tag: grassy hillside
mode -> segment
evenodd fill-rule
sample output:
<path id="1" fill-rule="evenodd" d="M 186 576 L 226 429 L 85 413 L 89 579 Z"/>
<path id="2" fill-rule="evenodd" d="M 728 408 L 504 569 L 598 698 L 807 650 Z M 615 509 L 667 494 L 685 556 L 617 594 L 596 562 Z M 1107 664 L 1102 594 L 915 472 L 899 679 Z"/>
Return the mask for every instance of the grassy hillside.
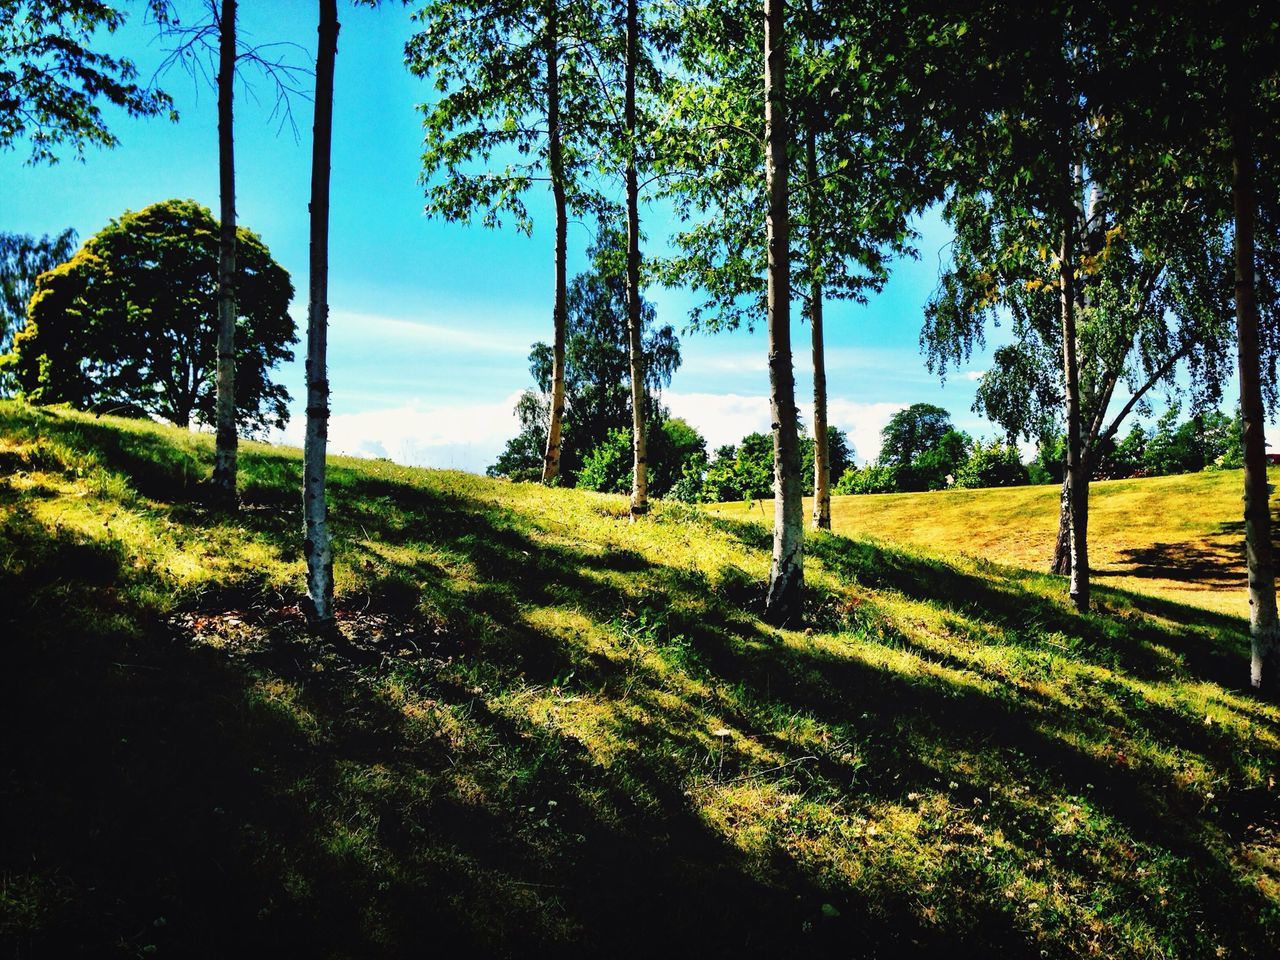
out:
<path id="1" fill-rule="evenodd" d="M 1245 618 L 1248 614 L 1243 536 L 1241 470 L 1231 470 L 1155 478 L 1094 482 L 1090 488 L 1090 565 L 1097 582 Z M 837 497 L 832 500 L 832 523 L 834 532 L 913 546 L 941 555 L 963 554 L 1037 571 L 1046 570 L 1052 557 L 1057 530 L 1058 486 Z M 718 504 L 712 511 L 727 517 L 760 519 L 772 504 Z M 1272 468 L 1271 482 L 1280 484 L 1280 468 Z M 812 503 L 806 500 L 806 517 Z"/>
<path id="2" fill-rule="evenodd" d="M 206 439 L 159 426 L 0 405 L 0 723 L 0 952 L 5 956 L 631 956 L 1274 957 L 1280 949 L 1280 710 L 1242 693 L 1247 646 L 1237 619 L 1103 588 L 1099 614 L 1075 616 L 1054 580 L 972 559 L 945 562 L 899 548 L 827 535 L 810 538 L 806 629 L 777 631 L 758 620 L 769 551 L 766 529 L 668 505 L 632 527 L 622 499 L 344 459 L 331 470 L 343 641 L 323 644 L 306 636 L 298 610 L 298 453 L 249 444 L 242 453 L 245 511 L 230 521 L 207 513 L 196 496 L 212 452 Z"/>

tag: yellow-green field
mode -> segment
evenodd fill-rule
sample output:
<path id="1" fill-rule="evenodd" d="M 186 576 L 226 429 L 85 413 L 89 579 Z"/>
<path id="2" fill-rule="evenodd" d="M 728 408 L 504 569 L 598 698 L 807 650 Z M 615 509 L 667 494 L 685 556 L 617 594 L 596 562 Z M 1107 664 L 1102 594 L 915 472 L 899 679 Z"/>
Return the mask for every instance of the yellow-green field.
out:
<path id="1" fill-rule="evenodd" d="M 1165 477 L 1094 482 L 1090 487 L 1090 565 L 1096 582 L 1247 618 L 1248 614 L 1243 539 L 1241 470 L 1229 470 Z M 832 498 L 832 530 L 850 536 L 864 536 L 919 548 L 944 556 L 962 554 L 1040 572 L 1048 569 L 1056 538 L 1059 487 L 1052 486 L 839 497 Z M 771 520 L 771 503 L 715 505 L 713 512 L 724 516 Z M 1272 483 L 1280 481 L 1280 468 L 1272 468 Z M 806 519 L 813 501 L 805 500 Z"/>

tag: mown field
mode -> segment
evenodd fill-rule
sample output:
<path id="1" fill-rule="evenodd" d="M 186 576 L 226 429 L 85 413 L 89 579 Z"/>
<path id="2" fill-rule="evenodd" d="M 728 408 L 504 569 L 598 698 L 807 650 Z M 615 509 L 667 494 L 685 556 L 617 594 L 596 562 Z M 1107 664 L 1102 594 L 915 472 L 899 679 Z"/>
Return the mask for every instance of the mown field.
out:
<path id="1" fill-rule="evenodd" d="M 0 404 L 0 723 L 0 956 L 411 956 L 1273 957 L 1280 953 L 1280 709 L 1245 692 L 1247 642 L 1239 618 L 1101 584 L 1096 614 L 1074 614 L 1057 579 L 965 556 L 946 558 L 877 540 L 818 534 L 808 541 L 807 624 L 777 631 L 759 620 L 770 543 L 767 528 L 672 504 L 630 526 L 624 499 L 342 458 L 331 469 L 342 639 L 308 637 L 299 610 L 298 452 L 249 443 L 242 452 L 244 511 L 228 520 L 200 505 L 212 449 L 208 439 L 155 425 Z"/>
<path id="2" fill-rule="evenodd" d="M 1090 566 L 1096 582 L 1240 617 L 1248 617 L 1243 536 L 1241 470 L 1227 470 L 1154 478 L 1092 482 L 1090 489 Z M 832 499 L 832 527 L 838 533 L 916 547 L 941 556 L 961 554 L 1036 571 L 1048 570 L 1057 533 L 1058 486 L 1026 487 L 838 497 Z M 756 503 L 717 504 L 711 511 L 724 517 L 761 519 L 773 505 Z M 1271 468 L 1272 484 L 1280 483 L 1280 468 Z M 806 518 L 811 511 L 811 500 L 806 500 Z M 1280 514 L 1272 503 L 1279 528 Z"/>

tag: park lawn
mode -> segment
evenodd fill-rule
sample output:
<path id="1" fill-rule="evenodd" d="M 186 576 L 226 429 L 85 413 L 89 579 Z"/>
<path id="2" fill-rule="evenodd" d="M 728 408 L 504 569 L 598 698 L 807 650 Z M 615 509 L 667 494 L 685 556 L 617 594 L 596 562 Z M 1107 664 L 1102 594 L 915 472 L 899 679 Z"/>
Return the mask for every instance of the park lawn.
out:
<path id="1" fill-rule="evenodd" d="M 1280 953 L 1280 709 L 1247 693 L 1247 639 L 1237 618 L 1103 586 L 1096 614 L 1076 615 L 1056 579 L 981 560 L 823 533 L 807 540 L 805 625 L 778 631 L 759 620 L 769 556 L 769 530 L 672 503 L 629 525 L 625 499 L 339 457 L 330 466 L 341 638 L 314 639 L 302 628 L 298 452 L 251 443 L 241 449 L 243 511 L 228 519 L 201 506 L 211 438 L 147 423 L 0 404 L 0 723 L 0 953 L 13 956 L 406 956 L 1267 957 Z"/>
<path id="2" fill-rule="evenodd" d="M 1090 566 L 1096 582 L 1244 618 L 1248 616 L 1242 521 L 1242 470 L 1224 470 L 1155 478 L 1101 481 L 1090 484 Z M 1046 570 L 1052 557 L 1057 529 L 1058 485 L 837 497 L 832 498 L 832 529 L 838 533 L 912 546 L 941 556 L 963 554 L 1034 571 Z M 712 511 L 729 518 L 771 516 L 772 502 L 716 505 Z M 1280 467 L 1271 470 L 1273 484 L 1280 482 Z M 805 501 L 806 519 L 812 510 L 812 499 Z"/>

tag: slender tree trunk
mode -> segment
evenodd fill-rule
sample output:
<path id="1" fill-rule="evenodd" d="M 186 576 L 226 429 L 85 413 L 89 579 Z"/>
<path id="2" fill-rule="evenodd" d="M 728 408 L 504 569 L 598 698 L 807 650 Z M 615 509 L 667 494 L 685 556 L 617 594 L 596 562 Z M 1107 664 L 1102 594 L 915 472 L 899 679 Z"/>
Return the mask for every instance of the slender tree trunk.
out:
<path id="1" fill-rule="evenodd" d="M 554 254 L 555 286 L 553 310 L 554 339 L 549 428 L 544 458 L 543 483 L 550 483 L 560 476 L 562 423 L 565 399 L 565 361 L 567 306 L 566 254 L 567 248 L 567 204 L 565 188 L 560 124 L 558 11 L 557 0 L 548 0 L 546 20 L 547 115 L 548 125 L 548 165 L 555 209 L 555 247 Z"/>
<path id="2" fill-rule="evenodd" d="M 236 223 L 233 112 L 233 96 L 236 62 L 236 30 L 237 0 L 222 0 L 219 28 L 220 47 L 218 85 L 218 119 L 220 186 L 220 212 L 216 389 L 216 433 L 213 489 L 214 501 L 225 509 L 234 510 L 237 503 L 237 435 L 235 384 L 235 341 L 237 306 L 235 286 L 236 256 Z"/>
<path id="3" fill-rule="evenodd" d="M 1071 572 L 1071 489 L 1069 478 L 1065 476 L 1060 490 L 1059 521 L 1054 554 L 1050 569 L 1053 574 L 1068 576 Z"/>
<path id="4" fill-rule="evenodd" d="M 814 408 L 813 422 L 814 462 L 814 499 L 812 523 L 814 529 L 830 529 L 830 472 L 823 318 L 823 286 L 817 275 L 821 260 L 821 240 L 817 224 L 819 215 L 817 189 L 819 175 L 815 134 L 811 129 L 806 132 L 806 177 L 808 182 L 810 279 L 810 298 L 809 313 L 811 322 Z"/>
<path id="5" fill-rule="evenodd" d="M 1071 525 L 1071 565 L 1070 596 L 1078 611 L 1085 612 L 1089 609 L 1089 571 L 1087 553 L 1087 518 L 1088 477 L 1082 454 L 1080 396 L 1076 336 L 1074 256 L 1075 220 L 1075 203 L 1069 205 L 1071 215 L 1062 233 L 1060 272 L 1061 315 L 1066 395 L 1066 417 L 1068 436 L 1066 483 Z"/>
<path id="6" fill-rule="evenodd" d="M 1254 160 L 1249 107 L 1249 91 L 1236 74 L 1230 125 L 1233 155 L 1232 170 L 1232 193 L 1235 228 L 1235 295 L 1238 336 L 1238 355 L 1244 451 L 1244 509 L 1251 630 L 1251 684 L 1255 689 L 1273 695 L 1280 689 L 1276 674 L 1280 666 L 1280 623 L 1277 618 L 1274 559 L 1272 549 L 1264 433 L 1265 413 L 1260 383 L 1259 320 L 1255 286 L 1255 225 Z"/>
<path id="7" fill-rule="evenodd" d="M 790 335 L 790 256 L 788 178 L 789 174 L 785 82 L 786 61 L 785 8 L 784 0 L 764 0 L 765 30 L 765 108 L 768 272 L 767 285 L 767 316 L 769 347 L 769 364 L 775 464 L 774 490 L 775 498 L 774 541 L 765 619 L 775 625 L 797 624 L 802 618 L 803 568 L 803 505 L 794 375 Z"/>
<path id="8" fill-rule="evenodd" d="M 632 522 L 648 511 L 645 358 L 643 352 L 640 289 L 640 262 L 637 157 L 636 71 L 639 52 L 638 0 L 627 0 L 627 6 L 624 122 L 626 127 L 627 146 L 625 180 L 627 211 L 627 305 L 633 432 L 633 482 L 630 512 Z"/>
<path id="9" fill-rule="evenodd" d="M 339 29 L 335 0 L 320 0 L 317 57 L 310 210 L 310 263 L 306 373 L 307 385 L 306 431 L 304 450 L 303 506 L 305 530 L 303 549 L 307 564 L 308 615 L 314 630 L 330 630 L 333 624 L 333 559 L 326 504 L 326 456 L 329 409 L 329 385 L 327 375 L 327 325 L 328 235 L 334 69 Z"/>

